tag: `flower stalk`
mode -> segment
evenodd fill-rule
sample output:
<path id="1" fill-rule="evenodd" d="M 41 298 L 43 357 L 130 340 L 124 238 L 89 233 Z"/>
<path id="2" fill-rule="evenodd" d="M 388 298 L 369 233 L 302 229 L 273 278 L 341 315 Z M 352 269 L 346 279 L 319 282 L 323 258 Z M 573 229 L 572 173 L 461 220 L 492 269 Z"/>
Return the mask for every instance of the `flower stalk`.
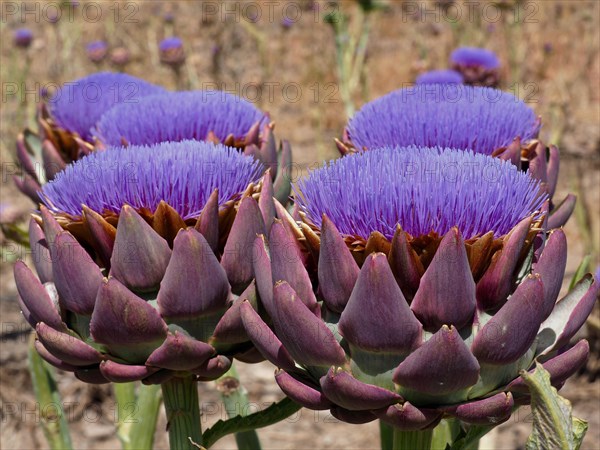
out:
<path id="1" fill-rule="evenodd" d="M 398 429 L 394 429 L 393 440 L 393 450 L 429 450 L 431 447 L 433 435 L 433 430 L 407 431 L 402 431 Z"/>
<path id="2" fill-rule="evenodd" d="M 199 406 L 199 401 L 196 383 L 194 377 L 188 376 L 186 377 L 174 377 L 162 384 L 162 390 L 167 418 L 167 427 L 169 435 L 170 448 L 180 450 L 193 450 L 197 448 L 194 444 L 202 445 L 202 436 Z"/>

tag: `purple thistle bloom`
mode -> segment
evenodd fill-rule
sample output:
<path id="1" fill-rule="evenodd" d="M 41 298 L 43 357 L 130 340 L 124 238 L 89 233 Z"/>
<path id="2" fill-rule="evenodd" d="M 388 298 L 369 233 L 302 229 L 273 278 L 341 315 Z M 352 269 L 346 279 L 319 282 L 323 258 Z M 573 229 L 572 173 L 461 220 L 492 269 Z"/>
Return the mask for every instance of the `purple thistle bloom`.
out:
<path id="1" fill-rule="evenodd" d="M 65 84 L 51 99 L 51 112 L 58 125 L 69 131 L 78 133 L 84 139 L 88 141 L 91 137 L 90 128 L 95 125 L 102 115 L 115 104 L 138 102 L 143 96 L 165 92 L 163 88 L 126 74 L 105 72 L 100 72 Z"/>
<path id="2" fill-rule="evenodd" d="M 385 146 L 398 146 L 403 147 L 412 145 L 431 147 L 437 146 L 461 149 L 469 149 L 479 153 L 490 154 L 495 150 L 512 142 L 515 137 L 520 136 L 524 141 L 536 137 L 539 130 L 539 123 L 533 110 L 522 101 L 510 94 L 496 89 L 458 85 L 435 85 L 422 85 L 394 91 L 367 104 L 351 118 L 347 126 L 348 135 L 356 149 L 372 149 Z"/>
<path id="3" fill-rule="evenodd" d="M 168 141 L 179 141 L 187 139 L 205 140 L 212 131 L 221 142 L 231 133 L 236 138 L 242 138 L 256 122 L 268 120 L 266 115 L 251 103 L 239 97 L 220 91 L 189 91 L 187 92 L 175 92 L 145 97 L 136 103 L 124 103 L 112 109 L 103 116 L 97 125 L 96 136 L 107 145 L 120 145 L 123 138 L 129 144 L 140 145 Z"/>
<path id="4" fill-rule="evenodd" d="M 26 48 L 30 46 L 33 39 L 33 33 L 30 29 L 26 28 L 20 28 L 14 31 L 14 44 L 19 47 Z"/>
<path id="5" fill-rule="evenodd" d="M 433 70 L 431 71 L 425 72 L 418 76 L 415 82 L 417 85 L 426 84 L 462 84 L 464 80 L 462 76 L 459 72 L 452 70 Z"/>
<path id="6" fill-rule="evenodd" d="M 164 52 L 182 48 L 183 44 L 181 39 L 177 37 L 169 37 L 162 40 L 159 45 L 159 51 Z"/>
<path id="7" fill-rule="evenodd" d="M 474 47 L 462 47 L 453 51 L 450 58 L 451 63 L 468 66 L 480 66 L 486 69 L 497 69 L 500 65 L 499 59 L 495 53 L 487 49 Z"/>
<path id="8" fill-rule="evenodd" d="M 415 146 L 406 148 L 390 147 L 354 154 L 331 162 L 325 167 L 315 170 L 294 186 L 298 205 L 315 225 L 321 227 L 322 215 L 326 214 L 342 234 L 367 238 L 372 231 L 378 231 L 391 240 L 398 223 L 404 231 L 416 237 L 435 232 L 442 236 L 456 225 L 466 240 L 493 231 L 497 237 L 506 234 L 522 219 L 540 210 L 547 197 L 540 188 L 539 182 L 519 170 L 509 162 L 472 152 L 438 148 L 420 148 Z"/>
<path id="9" fill-rule="evenodd" d="M 41 196 L 46 206 L 54 212 L 80 216 L 83 204 L 98 212 L 110 211 L 118 213 L 125 204 L 137 209 L 144 208 L 155 211 L 161 200 L 165 201 L 185 219 L 197 217 L 213 191 L 218 188 L 220 205 L 244 192 L 250 182 L 257 182 L 264 171 L 261 163 L 248 156 L 244 156 L 235 149 L 218 144 L 188 140 L 177 143 L 166 142 L 151 146 L 116 147 L 94 152 L 70 165 L 42 188 Z"/>
<path id="10" fill-rule="evenodd" d="M 101 40 L 97 40 L 99 41 L 94 41 L 87 44 L 86 49 L 87 52 L 96 52 L 101 50 L 105 50 L 108 48 L 107 43 Z"/>
<path id="11" fill-rule="evenodd" d="M 86 45 L 86 52 L 89 58 L 92 62 L 97 63 L 101 62 L 106 56 L 108 51 L 108 46 L 106 42 L 101 40 L 93 41 Z"/>

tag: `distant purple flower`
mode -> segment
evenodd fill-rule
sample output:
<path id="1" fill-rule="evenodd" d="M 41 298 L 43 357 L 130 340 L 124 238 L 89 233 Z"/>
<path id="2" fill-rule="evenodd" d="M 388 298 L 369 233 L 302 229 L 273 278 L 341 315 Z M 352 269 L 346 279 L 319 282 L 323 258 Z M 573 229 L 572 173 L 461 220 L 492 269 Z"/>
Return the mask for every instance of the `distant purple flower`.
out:
<path id="1" fill-rule="evenodd" d="M 144 208 L 154 211 L 162 199 L 167 202 L 185 219 L 197 216 L 203 208 L 212 192 L 218 188 L 220 205 L 244 191 L 250 182 L 255 182 L 261 177 L 263 169 L 259 162 L 240 153 L 235 149 L 212 143 L 193 141 L 183 141 L 178 143 L 166 142 L 151 146 L 114 147 L 94 152 L 70 165 L 42 188 L 42 198 L 47 207 L 57 213 L 65 213 L 80 217 L 82 204 L 98 212 L 119 212 L 122 206 L 127 204 L 137 209 Z"/>
<path id="2" fill-rule="evenodd" d="M 600 264 L 596 269 L 594 276 L 596 282 L 600 283 Z"/>
<path id="3" fill-rule="evenodd" d="M 165 92 L 163 88 L 126 74 L 106 72 L 100 72 L 65 84 L 62 88 L 58 90 L 50 101 L 51 114 L 59 126 L 69 131 L 78 133 L 83 139 L 87 140 L 91 139 L 90 129 L 106 111 L 116 104 L 138 102 L 143 96 Z"/>
<path id="4" fill-rule="evenodd" d="M 112 64 L 118 67 L 123 67 L 127 65 L 130 61 L 131 55 L 128 49 L 124 47 L 117 47 L 112 51 L 110 56 L 110 60 Z"/>
<path id="5" fill-rule="evenodd" d="M 159 44 L 159 49 L 161 52 L 166 51 L 182 48 L 183 47 L 183 43 L 181 39 L 177 37 L 170 37 L 162 40 Z"/>
<path id="6" fill-rule="evenodd" d="M 392 239 L 398 223 L 406 232 L 416 237 L 433 232 L 443 235 L 456 225 L 466 239 L 493 231 L 497 237 L 507 233 L 522 219 L 540 210 L 547 197 L 540 188 L 539 183 L 507 161 L 471 152 L 438 148 L 397 148 L 387 147 L 368 152 L 359 153 L 331 161 L 324 167 L 313 171 L 294 186 L 297 204 L 313 223 L 320 227 L 323 213 L 329 217 L 343 235 L 368 238 L 372 231 L 378 231 L 388 238 Z"/>
<path id="7" fill-rule="evenodd" d="M 524 140 L 536 137 L 539 130 L 539 123 L 534 111 L 523 102 L 512 95 L 495 89 L 460 85 L 420 85 L 413 87 L 394 91 L 363 106 L 350 120 L 347 126 L 349 138 L 356 149 L 372 149 L 384 146 L 408 146 L 412 145 L 433 147 L 438 146 L 462 149 L 470 149 L 478 153 L 491 154 L 494 150 L 507 145 L 518 135 Z"/>
<path id="8" fill-rule="evenodd" d="M 552 43 L 548 42 L 546 42 L 543 47 L 544 51 L 544 53 L 548 54 L 552 53 L 553 49 L 553 47 Z"/>
<path id="9" fill-rule="evenodd" d="M 86 48 L 86 52 L 89 58 L 92 62 L 97 63 L 103 61 L 107 54 L 108 50 L 108 46 L 106 42 L 101 40 L 97 40 L 99 41 L 94 41 L 87 44 Z"/>
<path id="10" fill-rule="evenodd" d="M 231 133 L 236 138 L 243 138 L 256 122 L 268 120 L 265 114 L 248 101 L 234 95 L 219 91 L 189 91 L 167 93 L 145 97 L 134 103 L 124 103 L 112 109 L 102 117 L 97 126 L 96 136 L 107 145 L 119 145 L 124 138 L 127 143 L 136 145 L 149 144 L 166 141 L 179 141 L 188 139 L 205 140 L 211 131 L 219 140 L 223 140 Z"/>
<path id="11" fill-rule="evenodd" d="M 170 12 L 165 12 L 163 15 L 163 19 L 165 23 L 172 24 L 175 20 L 175 16 L 172 12 L 168 11 Z"/>
<path id="12" fill-rule="evenodd" d="M 14 31 L 14 44 L 19 47 L 26 48 L 30 46 L 32 42 L 33 38 L 33 33 L 30 29 L 26 28 L 20 28 Z"/>
<path id="13" fill-rule="evenodd" d="M 462 84 L 464 80 L 461 74 L 453 70 L 433 70 L 431 71 L 425 72 L 418 76 L 416 80 L 416 84 Z"/>
<path id="14" fill-rule="evenodd" d="M 162 63 L 173 67 L 177 68 L 182 65 L 185 61 L 185 55 L 183 47 L 183 43 L 181 39 L 177 37 L 170 37 L 163 40 L 159 43 L 160 59 Z"/>
<path id="15" fill-rule="evenodd" d="M 295 21 L 288 17 L 284 17 L 281 22 L 282 27 L 285 29 L 289 29 L 294 25 Z"/>
<path id="16" fill-rule="evenodd" d="M 462 47 L 453 51 L 450 58 L 451 63 L 468 66 L 480 66 L 486 69 L 497 69 L 500 65 L 499 60 L 495 53 L 487 49 L 474 47 Z"/>

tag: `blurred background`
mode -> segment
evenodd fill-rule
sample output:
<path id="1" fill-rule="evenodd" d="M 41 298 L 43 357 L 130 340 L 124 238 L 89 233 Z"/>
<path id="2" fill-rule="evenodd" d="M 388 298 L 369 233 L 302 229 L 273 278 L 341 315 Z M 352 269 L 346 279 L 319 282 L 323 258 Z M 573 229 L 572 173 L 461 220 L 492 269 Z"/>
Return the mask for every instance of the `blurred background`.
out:
<path id="1" fill-rule="evenodd" d="M 0 2 L 0 74 L 2 89 L 0 120 L 0 223 L 24 224 L 34 205 L 12 185 L 12 177 L 18 174 L 14 146 L 15 136 L 27 126 L 35 128 L 35 112 L 43 97 L 63 83 L 100 70 L 122 71 L 172 89 L 222 89 L 246 98 L 271 114 L 278 138 L 290 140 L 299 174 L 339 155 L 333 140 L 341 135 L 349 114 L 366 102 L 395 89 L 410 85 L 423 71 L 449 68 L 448 55 L 458 46 L 479 46 L 495 51 L 502 63 L 500 87 L 529 103 L 542 118 L 542 141 L 560 146 L 561 168 L 557 199 L 572 191 L 579 197 L 576 211 L 566 227 L 569 246 L 566 284 L 587 254 L 592 271 L 600 262 L 600 1 L 387 1 L 351 0 L 335 2 L 302 0 L 210 1 L 4 1 Z M 36 423 L 45 412 L 36 407 L 27 366 L 27 345 L 30 329 L 19 313 L 11 266 L 16 259 L 28 257 L 27 252 L 0 233 L 1 258 L 0 273 L 0 358 L 1 448 L 46 448 L 44 437 Z M 377 423 L 358 426 L 342 424 L 325 412 L 302 410 L 297 415 L 259 432 L 264 448 L 379 448 Z M 114 430 L 115 408 L 109 387 L 82 384 L 70 374 L 60 373 L 59 382 L 76 449 L 119 449 Z M 582 449 L 600 449 L 600 391 L 598 333 L 599 313 L 597 308 L 586 328 L 596 350 L 584 372 L 568 382 L 561 392 L 573 403 L 575 416 L 589 420 L 590 428 Z M 239 371 L 256 410 L 282 397 L 273 379 L 273 369 L 265 364 L 251 366 L 240 364 Z M 530 431 L 530 415 L 524 407 L 486 438 L 481 449 L 521 449 Z M 204 426 L 226 417 L 213 386 L 200 386 Z M 173 36 L 181 39 L 186 62 L 177 68 L 160 62 L 159 42 Z M 158 425 L 156 448 L 167 448 L 164 415 Z M 233 438 L 220 440 L 214 448 L 236 448 Z M 29 43 L 19 41 L 17 29 L 30 30 Z"/>

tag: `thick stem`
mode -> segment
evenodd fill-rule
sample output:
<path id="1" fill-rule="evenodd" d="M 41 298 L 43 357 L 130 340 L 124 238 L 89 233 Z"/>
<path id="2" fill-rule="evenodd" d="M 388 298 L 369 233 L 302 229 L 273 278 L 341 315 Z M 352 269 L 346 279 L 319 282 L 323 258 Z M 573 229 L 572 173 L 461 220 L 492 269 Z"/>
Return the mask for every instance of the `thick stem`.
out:
<path id="1" fill-rule="evenodd" d="M 393 450 L 394 430 L 392 426 L 380 420 L 379 422 L 380 430 L 380 442 L 381 450 Z"/>
<path id="2" fill-rule="evenodd" d="M 199 447 L 193 444 L 202 445 L 202 436 L 198 395 L 196 382 L 193 377 L 174 377 L 161 385 L 167 418 L 167 427 L 169 434 L 170 449 L 175 450 L 195 450 Z"/>
<path id="3" fill-rule="evenodd" d="M 430 450 L 433 436 L 433 430 L 413 431 L 403 431 L 394 429 L 393 446 L 393 450 Z"/>

